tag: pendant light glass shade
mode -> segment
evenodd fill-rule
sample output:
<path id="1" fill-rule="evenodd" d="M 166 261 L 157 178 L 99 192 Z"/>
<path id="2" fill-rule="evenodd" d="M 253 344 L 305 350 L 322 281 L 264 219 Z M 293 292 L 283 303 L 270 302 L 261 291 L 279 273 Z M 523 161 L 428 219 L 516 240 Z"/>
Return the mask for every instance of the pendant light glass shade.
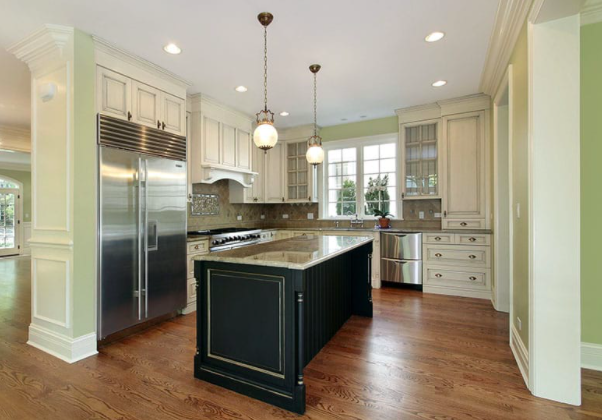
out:
<path id="1" fill-rule="evenodd" d="M 324 151 L 322 145 L 322 138 L 317 133 L 317 73 L 322 67 L 318 64 L 312 64 L 309 68 L 314 76 L 314 135 L 308 139 L 308 149 L 306 153 L 306 160 L 315 167 L 324 162 Z"/>
<path id="2" fill-rule="evenodd" d="M 256 146 L 266 152 L 275 146 L 278 140 L 278 134 L 276 129 L 274 126 L 274 113 L 268 109 L 267 92 L 267 76 L 268 72 L 267 49 L 267 27 L 273 20 L 273 15 L 268 12 L 263 12 L 258 15 L 258 20 L 264 28 L 264 109 L 256 114 L 256 120 L 257 126 L 253 135 L 253 140 Z"/>

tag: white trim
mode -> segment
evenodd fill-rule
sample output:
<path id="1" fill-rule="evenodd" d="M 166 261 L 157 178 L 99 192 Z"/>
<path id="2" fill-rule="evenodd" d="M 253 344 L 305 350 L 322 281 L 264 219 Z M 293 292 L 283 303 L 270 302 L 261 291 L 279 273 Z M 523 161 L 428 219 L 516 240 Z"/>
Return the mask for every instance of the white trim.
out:
<path id="1" fill-rule="evenodd" d="M 583 368 L 595 370 L 602 371 L 602 345 L 593 343 L 583 342 L 581 344 L 581 365 Z"/>
<path id="2" fill-rule="evenodd" d="M 17 220 L 18 220 L 15 239 L 15 245 L 17 248 L 17 253 L 12 255 L 21 255 L 23 252 L 23 208 L 24 196 L 23 183 L 11 177 L 5 176 L 0 173 L 0 179 L 12 182 L 19 187 L 16 189 L 12 189 L 17 191 L 17 198 L 15 203 L 17 208 Z M 6 190 L 10 190 L 12 188 L 7 188 Z"/>
<path id="3" fill-rule="evenodd" d="M 480 83 L 480 90 L 485 93 L 492 95 L 494 94 L 501 81 L 519 35 L 529 12 L 532 0 L 525 1 L 500 1 L 496 15 L 494 26 L 490 40 L 486 59 Z"/>
<path id="4" fill-rule="evenodd" d="M 586 1 L 581 11 L 581 26 L 602 22 L 602 0 L 586 0 Z"/>
<path id="5" fill-rule="evenodd" d="M 4 169 L 5 170 L 9 170 L 25 172 L 31 172 L 31 165 L 29 164 L 22 163 L 4 162 L 0 162 L 0 170 Z"/>
<path id="6" fill-rule="evenodd" d="M 22 222 L 22 240 L 21 255 L 26 256 L 32 255 L 31 254 L 31 249 L 29 241 L 30 237 L 31 239 L 32 222 Z"/>
<path id="7" fill-rule="evenodd" d="M 97 346 L 96 333 L 92 333 L 75 338 L 74 339 L 52 331 L 37 325 L 31 324 L 29 327 L 29 339 L 27 344 L 52 355 L 68 363 L 73 363 L 83 359 L 97 354 Z"/>
<path id="8" fill-rule="evenodd" d="M 70 265 L 69 260 L 57 258 L 48 258 L 34 257 L 32 260 L 31 274 L 32 286 L 32 306 L 31 310 L 32 314 L 32 320 L 36 319 L 62 327 L 67 329 L 71 327 L 70 319 L 72 315 L 71 312 L 71 292 L 72 288 L 70 270 Z M 65 287 L 65 295 L 64 320 L 54 319 L 38 314 L 38 269 L 37 262 L 39 261 L 47 261 L 63 263 L 65 268 L 65 277 L 64 281 Z"/>
<path id="9" fill-rule="evenodd" d="M 435 286 L 423 285 L 423 293 L 438 294 L 450 296 L 456 296 L 463 297 L 480 299 L 491 300 L 491 290 L 476 290 L 460 288 L 453 287 Z"/>
<path id="10" fill-rule="evenodd" d="M 510 343 L 510 347 L 524 380 L 526 386 L 530 389 L 529 382 L 529 353 L 524 344 L 518 332 L 513 324 L 511 322 Z"/>
<path id="11" fill-rule="evenodd" d="M 187 315 L 197 310 L 197 304 L 195 300 L 194 302 L 188 303 L 186 307 L 182 309 L 181 313 L 183 314 L 181 315 Z"/>

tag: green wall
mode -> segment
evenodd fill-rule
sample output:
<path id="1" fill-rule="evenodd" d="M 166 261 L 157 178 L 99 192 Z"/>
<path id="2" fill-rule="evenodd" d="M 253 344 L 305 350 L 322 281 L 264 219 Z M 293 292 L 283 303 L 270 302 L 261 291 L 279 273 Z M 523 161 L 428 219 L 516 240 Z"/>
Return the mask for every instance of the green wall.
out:
<path id="1" fill-rule="evenodd" d="M 364 121 L 325 127 L 321 128 L 320 135 L 325 142 L 328 141 L 346 139 L 392 133 L 398 133 L 398 119 L 396 115 L 392 117 L 389 117 Z"/>
<path id="2" fill-rule="evenodd" d="M 23 204 L 23 222 L 31 222 L 31 171 L 10 170 L 2 169 L 0 167 L 0 179 L 3 175 L 16 180 L 23 184 L 23 192 L 22 190 L 23 198 L 22 202 Z"/>
<path id="3" fill-rule="evenodd" d="M 601 103 L 602 99 L 602 22 L 581 27 L 581 227 L 581 286 L 582 308 L 582 342 L 602 344 L 602 260 L 599 255 L 599 239 L 602 235 L 602 221 L 599 216 L 602 211 L 602 190 L 600 186 L 602 175 L 602 110 Z"/>
<path id="4" fill-rule="evenodd" d="M 529 341 L 529 224 L 528 158 L 529 154 L 528 137 L 528 47 L 527 26 L 525 22 L 516 44 L 510 60 L 512 67 L 512 173 L 513 229 L 513 307 L 514 317 L 512 321 L 518 332 L 524 344 L 528 349 Z M 517 218 L 516 209 L 516 203 L 520 203 L 520 218 Z M 522 330 L 518 328 L 517 318 L 521 318 Z"/>

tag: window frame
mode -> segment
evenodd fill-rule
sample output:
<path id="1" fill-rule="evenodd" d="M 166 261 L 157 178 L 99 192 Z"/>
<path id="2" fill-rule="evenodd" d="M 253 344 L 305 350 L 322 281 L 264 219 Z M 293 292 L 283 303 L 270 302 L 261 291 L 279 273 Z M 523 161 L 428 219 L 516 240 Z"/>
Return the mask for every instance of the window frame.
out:
<path id="1" fill-rule="evenodd" d="M 391 133 L 386 134 L 348 139 L 336 140 L 322 143 L 325 154 L 324 163 L 320 165 L 318 177 L 319 181 L 319 194 L 321 207 L 320 214 L 320 220 L 348 220 L 356 215 L 351 216 L 343 215 L 331 217 L 328 213 L 328 206 L 329 202 L 328 191 L 328 151 L 332 150 L 348 148 L 356 148 L 356 190 L 358 218 L 369 220 L 377 220 L 375 216 L 365 214 L 364 179 L 364 146 L 371 146 L 385 144 L 394 144 L 396 152 L 395 161 L 395 176 L 396 186 L 395 197 L 391 197 L 390 201 L 395 202 L 397 210 L 395 216 L 391 220 L 403 220 L 403 200 L 401 199 L 402 189 L 401 185 L 400 158 L 400 149 L 398 133 Z"/>

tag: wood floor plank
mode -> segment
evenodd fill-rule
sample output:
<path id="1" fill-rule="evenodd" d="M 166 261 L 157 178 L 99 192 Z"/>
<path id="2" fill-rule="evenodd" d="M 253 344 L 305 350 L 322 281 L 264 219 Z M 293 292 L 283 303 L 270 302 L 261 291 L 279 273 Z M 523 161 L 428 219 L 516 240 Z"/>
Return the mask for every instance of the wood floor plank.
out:
<path id="1" fill-rule="evenodd" d="M 306 368 L 307 412 L 302 417 L 196 379 L 193 375 L 196 322 L 195 313 L 178 317 L 101 348 L 99 354 L 71 365 L 65 363 L 26 344 L 30 317 L 30 259 L 0 259 L 0 419 L 117 420 L 235 419 L 240 420 L 303 419 L 320 420 L 351 419 L 356 420 L 455 419 L 602 420 L 602 372 L 583 370 L 583 405 L 575 407 L 533 397 L 526 388 L 508 345 L 508 315 L 493 310 L 490 301 L 434 295 L 394 288 L 374 290 L 374 319 L 352 317 Z"/>

